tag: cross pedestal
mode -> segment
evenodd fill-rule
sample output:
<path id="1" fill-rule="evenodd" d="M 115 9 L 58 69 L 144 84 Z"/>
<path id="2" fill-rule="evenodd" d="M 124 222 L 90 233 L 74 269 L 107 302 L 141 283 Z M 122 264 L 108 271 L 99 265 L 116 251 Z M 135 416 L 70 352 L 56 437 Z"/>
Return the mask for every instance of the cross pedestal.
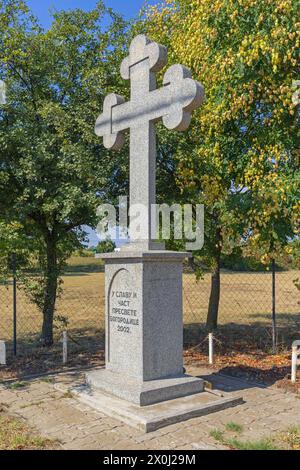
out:
<path id="1" fill-rule="evenodd" d="M 163 251 L 142 251 L 140 252 L 120 252 L 105 256 L 106 336 L 106 369 L 87 374 L 88 383 L 92 386 L 142 406 L 203 391 L 203 380 L 183 374 L 183 331 L 182 308 L 182 263 L 187 254 Z"/>

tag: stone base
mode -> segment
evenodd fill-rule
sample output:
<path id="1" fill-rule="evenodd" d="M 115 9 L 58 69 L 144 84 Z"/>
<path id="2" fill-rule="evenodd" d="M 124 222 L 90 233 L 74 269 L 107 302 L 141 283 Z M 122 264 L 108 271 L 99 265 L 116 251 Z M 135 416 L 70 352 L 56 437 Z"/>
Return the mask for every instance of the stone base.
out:
<path id="1" fill-rule="evenodd" d="M 140 406 L 145 406 L 198 393 L 204 391 L 204 381 L 199 378 L 187 375 L 140 382 L 134 379 L 130 379 L 114 373 L 106 369 L 86 373 L 86 382 L 93 392 L 103 392 L 111 394 Z"/>
<path id="2" fill-rule="evenodd" d="M 151 432 L 163 427 L 190 419 L 202 416 L 244 403 L 242 397 L 233 397 L 229 395 L 222 397 L 207 391 L 184 397 L 174 399 L 157 404 L 142 407 L 124 400 L 97 390 L 92 390 L 86 386 L 72 388 L 72 393 L 76 395 L 80 401 L 90 406 L 96 410 L 106 415 L 119 420 L 146 433 Z"/>

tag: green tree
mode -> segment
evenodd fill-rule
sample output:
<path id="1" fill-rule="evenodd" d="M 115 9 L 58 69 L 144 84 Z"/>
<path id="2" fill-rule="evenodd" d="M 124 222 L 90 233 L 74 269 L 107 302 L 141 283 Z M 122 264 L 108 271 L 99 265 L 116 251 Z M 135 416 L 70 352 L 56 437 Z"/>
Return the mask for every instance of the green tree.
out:
<path id="1" fill-rule="evenodd" d="M 85 237 L 82 225 L 96 226 L 96 206 L 103 200 L 109 200 L 114 185 L 121 188 L 126 175 L 125 152 L 113 160 L 93 133 L 95 119 L 101 111 L 104 97 L 110 91 L 123 91 L 119 76 L 119 67 L 123 54 L 123 46 L 126 26 L 123 20 L 99 1 L 93 11 L 85 12 L 79 9 L 55 13 L 50 30 L 43 30 L 22 0 L 2 0 L 0 4 L 0 78 L 6 83 L 7 101 L 0 109 L 0 211 L 2 219 L 2 240 L 6 240 L 6 234 L 10 223 L 17 223 L 28 244 L 34 244 L 39 276 L 30 280 L 27 286 L 29 293 L 43 313 L 42 339 L 45 345 L 53 344 L 53 323 L 56 299 L 59 292 L 60 278 L 67 258 L 75 248 L 79 248 Z M 104 17 L 107 27 L 102 26 Z"/>
<path id="2" fill-rule="evenodd" d="M 293 164 L 293 155 L 299 148 L 299 110 L 292 100 L 293 81 L 299 78 L 299 4 L 296 0 L 167 0 L 159 5 L 150 7 L 139 28 L 155 40 L 168 46 L 170 63 L 179 62 L 189 67 L 194 77 L 203 83 L 206 91 L 206 102 L 194 115 L 192 126 L 173 150 L 177 184 L 180 189 L 182 202 L 201 203 L 205 204 L 205 243 L 202 251 L 194 254 L 195 263 L 201 267 L 208 267 L 212 270 L 210 295 L 207 319 L 207 327 L 211 330 L 217 327 L 220 292 L 220 270 L 222 254 L 230 253 L 235 246 L 249 244 L 259 236 L 266 240 L 280 240 L 287 243 L 288 237 L 297 236 L 297 218 L 299 222 L 299 206 L 294 196 L 290 197 L 286 179 L 294 180 L 298 171 Z M 273 247 L 268 246 L 268 255 L 272 254 Z"/>
<path id="3" fill-rule="evenodd" d="M 95 250 L 95 252 L 99 254 L 103 253 L 107 253 L 112 252 L 115 250 L 116 246 L 114 242 L 110 239 L 106 239 L 99 242 Z"/>

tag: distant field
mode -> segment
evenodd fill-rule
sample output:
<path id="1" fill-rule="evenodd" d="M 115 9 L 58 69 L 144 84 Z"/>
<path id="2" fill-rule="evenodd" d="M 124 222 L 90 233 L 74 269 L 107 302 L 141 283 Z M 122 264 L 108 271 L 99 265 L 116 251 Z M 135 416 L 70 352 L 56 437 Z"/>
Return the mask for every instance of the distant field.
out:
<path id="1" fill-rule="evenodd" d="M 102 260 L 98 259 L 97 260 L 94 256 L 90 257 L 78 257 L 72 256 L 68 261 L 68 266 L 67 271 L 72 272 L 100 272 L 104 270 L 104 264 Z"/>
<path id="2" fill-rule="evenodd" d="M 72 258 L 69 263 L 69 271 L 63 278 L 64 293 L 57 303 L 57 315 L 67 318 L 69 322 L 68 329 L 85 334 L 91 334 L 96 330 L 104 329 L 104 273 L 99 271 L 103 270 L 102 262 L 93 258 Z M 270 315 L 272 302 L 271 295 L 271 273 L 264 273 L 224 272 L 221 276 L 221 294 L 219 322 L 224 325 L 229 323 L 244 324 L 270 324 Z M 293 280 L 300 277 L 299 271 L 287 271 L 277 273 L 276 305 L 278 321 L 284 324 L 288 324 L 295 328 L 299 328 L 300 318 L 300 293 L 293 284 Z M 184 320 L 185 324 L 194 323 L 205 323 L 210 290 L 210 277 L 208 273 L 197 283 L 194 274 L 184 274 L 183 302 L 184 306 Z M 34 305 L 30 303 L 23 292 L 19 289 L 17 302 L 18 310 L 18 331 L 19 337 L 38 334 L 41 328 L 41 315 Z M 12 324 L 12 287 L 0 286 L 0 339 L 11 340 Z M 95 272 L 86 272 L 90 270 Z"/>

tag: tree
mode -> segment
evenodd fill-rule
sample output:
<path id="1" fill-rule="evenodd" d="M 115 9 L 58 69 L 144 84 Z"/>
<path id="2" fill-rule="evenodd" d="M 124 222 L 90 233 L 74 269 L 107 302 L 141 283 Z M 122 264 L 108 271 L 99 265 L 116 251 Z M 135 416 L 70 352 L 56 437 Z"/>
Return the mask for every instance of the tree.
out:
<path id="1" fill-rule="evenodd" d="M 99 242 L 95 250 L 95 252 L 99 254 L 103 253 L 107 253 L 112 252 L 115 250 L 116 246 L 114 242 L 110 239 L 106 239 Z"/>
<path id="2" fill-rule="evenodd" d="M 77 10 L 55 13 L 53 22 L 49 30 L 43 30 L 22 0 L 2 0 L 0 4 L 0 78 L 6 82 L 7 101 L 0 109 L 0 209 L 3 231 L 13 220 L 21 227 L 22 237 L 34 244 L 39 276 L 31 279 L 27 290 L 43 314 L 42 339 L 47 346 L 53 344 L 53 322 L 56 299 L 59 292 L 60 278 L 67 258 L 86 236 L 81 225 L 96 226 L 96 207 L 103 200 L 109 200 L 114 181 L 124 182 L 126 150 L 114 161 L 93 133 L 95 119 L 101 111 L 104 96 L 113 89 L 122 91 L 119 75 L 119 65 L 122 58 L 126 24 L 100 1 L 91 12 Z M 105 29 L 102 20 L 107 14 L 110 18 L 109 26 Z"/>
<path id="3" fill-rule="evenodd" d="M 256 212 L 251 211 L 249 215 L 249 225 L 252 231 L 249 235 L 249 239 L 244 251 L 259 258 L 265 264 L 271 264 L 272 274 L 272 333 L 273 353 L 277 353 L 277 333 L 276 310 L 276 262 L 284 261 L 288 258 L 293 258 L 299 262 L 299 257 L 296 253 L 297 247 L 299 240 L 300 218 L 300 208 L 299 204 L 300 188 L 300 173 L 291 163 L 288 167 L 285 165 L 281 172 L 279 171 L 263 175 L 263 177 L 258 179 L 252 187 L 250 195 L 253 207 L 258 207 L 261 209 Z M 263 212 L 264 217 L 257 217 Z M 275 159 L 279 164 L 281 159 Z"/>
<path id="4" fill-rule="evenodd" d="M 293 81 L 299 78 L 299 43 L 298 0 L 263 0 L 167 0 L 159 6 L 150 7 L 139 27 L 155 40 L 168 45 L 170 63 L 179 62 L 189 67 L 194 77 L 203 83 L 206 91 L 206 101 L 195 115 L 192 126 L 173 150 L 177 183 L 181 191 L 181 198 L 183 202 L 205 203 L 205 243 L 202 251 L 194 254 L 195 260 L 212 269 L 211 286 L 207 320 L 209 331 L 217 327 L 220 292 L 220 269 L 222 253 L 230 253 L 234 246 L 247 244 L 265 229 L 265 234 L 270 237 L 270 218 L 274 221 L 273 228 L 281 220 L 280 229 L 282 241 L 296 234 L 289 220 L 299 218 L 299 206 L 287 196 L 289 190 L 283 182 L 287 176 L 293 181 L 298 170 L 293 166 L 293 155 L 299 148 L 299 111 L 292 99 Z M 264 193 L 269 195 L 265 200 Z"/>

